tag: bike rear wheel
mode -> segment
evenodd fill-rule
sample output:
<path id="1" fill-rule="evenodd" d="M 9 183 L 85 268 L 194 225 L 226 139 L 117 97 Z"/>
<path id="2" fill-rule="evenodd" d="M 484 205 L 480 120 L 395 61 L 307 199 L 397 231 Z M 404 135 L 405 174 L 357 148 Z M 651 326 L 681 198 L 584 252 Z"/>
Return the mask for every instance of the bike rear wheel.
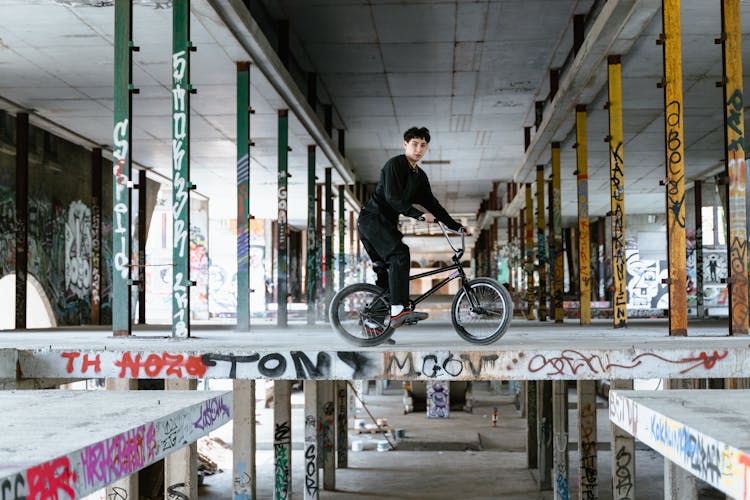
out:
<path id="1" fill-rule="evenodd" d="M 451 316 L 452 322 L 459 336 L 468 341 L 475 344 L 489 344 L 502 337 L 510 324 L 513 310 L 512 300 L 508 291 L 495 280 L 488 278 L 479 278 L 469 281 L 468 285 L 474 300 L 470 300 L 465 289 L 461 289 L 455 296 L 451 309 Z M 472 306 L 473 301 L 478 307 Z"/>
<path id="2" fill-rule="evenodd" d="M 378 345 L 384 342 L 393 335 L 394 331 L 390 326 L 390 304 L 388 296 L 383 294 L 382 289 L 374 285 L 362 283 L 347 286 L 336 294 L 333 298 L 329 309 L 329 316 L 331 324 L 337 333 L 347 341 L 355 345 L 364 347 Z"/>

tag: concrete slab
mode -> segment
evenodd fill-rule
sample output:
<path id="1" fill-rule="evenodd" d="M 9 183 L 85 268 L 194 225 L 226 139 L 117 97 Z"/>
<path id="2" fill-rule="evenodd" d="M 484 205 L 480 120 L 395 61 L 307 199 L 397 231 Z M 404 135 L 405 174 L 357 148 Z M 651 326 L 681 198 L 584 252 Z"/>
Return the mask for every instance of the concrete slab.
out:
<path id="1" fill-rule="evenodd" d="M 113 337 L 109 331 L 90 329 L 8 332 L 0 334 L 0 349 L 19 347 L 20 378 L 216 378 L 249 379 L 407 379 L 500 380 L 678 378 L 750 377 L 750 338 L 726 336 L 726 323 L 698 322 L 690 328 L 689 337 L 667 337 L 667 321 L 632 321 L 627 330 L 614 330 L 606 320 L 586 328 L 573 321 L 561 324 L 516 321 L 502 339 L 490 346 L 476 346 L 460 339 L 449 324 L 436 322 L 402 329 L 395 334 L 397 345 L 358 349 L 347 344 L 327 326 L 253 327 L 251 332 L 242 333 L 220 328 L 193 328 L 192 338 L 172 339 L 168 328 L 137 331 L 133 337 Z"/>
<path id="2" fill-rule="evenodd" d="M 748 481 L 750 477 L 750 390 L 679 390 L 657 391 L 617 391 L 609 393 L 611 421 L 679 466 L 733 498 L 749 499 Z"/>
<path id="3" fill-rule="evenodd" d="M 0 447 L 0 497 L 5 498 L 79 498 L 133 473 L 161 459 L 231 420 L 233 415 L 231 391 L 74 391 L 51 390 L 47 391 L 0 391 L 0 427 L 3 431 Z"/>

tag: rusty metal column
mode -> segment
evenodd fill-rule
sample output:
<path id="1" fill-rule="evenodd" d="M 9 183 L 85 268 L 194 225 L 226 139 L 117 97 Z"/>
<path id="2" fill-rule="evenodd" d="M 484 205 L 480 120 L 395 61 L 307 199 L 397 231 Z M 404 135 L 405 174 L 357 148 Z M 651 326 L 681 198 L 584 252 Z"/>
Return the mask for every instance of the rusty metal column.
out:
<path id="1" fill-rule="evenodd" d="M 130 298 L 131 282 L 131 178 L 131 138 L 132 94 L 135 90 L 132 84 L 132 51 L 137 50 L 132 41 L 132 0 L 117 0 L 115 4 L 115 40 L 114 101 L 113 158 L 113 212 L 112 227 L 113 241 L 112 306 L 112 328 L 114 336 L 127 336 L 131 334 L 131 302 Z"/>
<path id="2" fill-rule="evenodd" d="M 15 285 L 15 329 L 25 329 L 27 325 L 27 295 L 28 273 L 28 183 L 29 124 L 28 113 L 22 112 L 16 115 L 16 193 L 15 198 L 16 212 L 15 251 L 16 255 L 15 272 L 16 276 Z"/>
<path id="3" fill-rule="evenodd" d="M 278 114 L 278 218 L 278 229 L 277 233 L 278 243 L 278 260 L 277 267 L 278 271 L 277 306 L 277 326 L 284 328 L 288 325 L 287 308 L 288 286 L 288 266 L 289 262 L 288 249 L 288 196 L 287 192 L 288 174 L 288 109 L 279 109 Z"/>
<path id="4" fill-rule="evenodd" d="M 345 286 L 346 272 L 345 235 L 346 229 L 345 218 L 345 184 L 338 185 L 338 248 L 338 263 L 339 285 L 339 290 Z"/>
<path id="5" fill-rule="evenodd" d="M 694 180 L 695 217 L 695 255 L 696 277 L 696 298 L 697 314 L 698 318 L 703 318 L 705 313 L 704 308 L 704 286 L 703 263 L 703 248 L 702 225 L 702 180 Z"/>
<path id="6" fill-rule="evenodd" d="M 308 145 L 308 160 L 307 183 L 308 190 L 307 245 L 307 258 L 306 281 L 307 303 L 307 324 L 311 325 L 315 324 L 316 316 L 316 288 L 318 273 L 317 263 L 316 210 L 315 184 L 316 178 L 315 174 L 316 166 L 316 145 Z"/>
<path id="7" fill-rule="evenodd" d="M 534 262 L 533 221 L 533 210 L 532 187 L 531 183 L 526 183 L 526 212 L 525 229 L 526 275 L 527 281 L 526 286 L 527 308 L 527 320 L 534 320 L 534 295 L 533 286 L 534 282 L 533 273 Z"/>
<path id="8" fill-rule="evenodd" d="M 663 32 L 660 40 L 663 46 L 663 53 L 665 77 L 659 85 L 664 88 L 665 121 L 666 185 L 668 272 L 667 280 L 669 297 L 669 336 L 687 336 L 686 248 L 684 192 L 684 149 L 681 36 L 680 0 L 663 0 Z"/>
<path id="9" fill-rule="evenodd" d="M 252 145 L 250 134 L 250 120 L 249 116 L 253 111 L 250 105 L 250 63 L 246 61 L 236 63 L 237 75 L 237 102 L 236 106 L 237 132 L 236 146 L 237 150 L 236 176 L 237 182 L 237 330 L 242 331 L 248 331 L 250 327 L 250 284 L 249 265 L 250 243 L 250 163 L 249 159 L 250 149 Z"/>
<path id="10" fill-rule="evenodd" d="M 147 233 L 146 229 L 147 223 L 147 205 L 146 201 L 147 191 L 147 179 L 145 169 L 140 169 L 138 173 L 138 183 L 137 187 L 138 199 L 138 222 L 137 226 L 138 242 L 138 252 L 137 283 L 138 299 L 137 324 L 146 324 L 146 243 Z"/>
<path id="11" fill-rule="evenodd" d="M 195 188 L 190 179 L 189 145 L 190 135 L 190 95 L 195 92 L 190 82 L 190 53 L 195 48 L 190 40 L 190 0 L 174 0 L 173 5 L 172 105 L 172 163 L 173 261 L 172 337 L 190 337 L 190 294 L 189 290 L 191 286 L 189 258 L 190 206 L 189 191 Z"/>
<path id="12" fill-rule="evenodd" d="M 544 172 L 544 165 L 537 165 L 537 188 L 536 192 L 537 208 L 536 212 L 537 220 L 537 248 L 538 270 L 539 281 L 538 290 L 538 316 L 540 321 L 547 321 L 547 291 L 546 287 L 547 281 L 547 274 L 545 226 L 545 204 L 544 193 L 545 189 Z"/>
<path id="13" fill-rule="evenodd" d="M 578 471 L 579 499 L 598 498 L 597 434 L 596 395 L 595 380 L 577 380 L 578 428 L 578 447 L 579 467 Z"/>
<path id="14" fill-rule="evenodd" d="M 587 114 L 585 105 L 576 105 L 576 156 L 577 168 L 576 172 L 577 178 L 578 210 L 578 222 L 579 236 L 578 240 L 579 258 L 579 282 L 580 324 L 587 325 L 591 323 L 591 314 L 590 243 L 590 232 L 588 208 L 589 198 L 588 190 L 587 135 L 586 122 Z"/>
<path id="15" fill-rule="evenodd" d="M 563 299 L 564 289 L 564 270 L 562 236 L 561 207 L 561 183 L 560 160 L 560 142 L 553 142 L 551 153 L 552 179 L 552 209 L 551 232 L 553 236 L 552 243 L 554 250 L 554 264 L 553 291 L 552 295 L 554 307 L 554 319 L 556 323 L 561 323 L 564 319 Z"/>
<path id="16" fill-rule="evenodd" d="M 614 328 L 627 327 L 627 285 L 625 243 L 624 175 L 623 131 L 622 114 L 622 99 L 621 56 L 611 54 L 608 58 L 608 95 L 609 133 L 607 140 L 609 147 L 611 210 L 612 256 L 613 278 L 613 312 Z"/>
<path id="17" fill-rule="evenodd" d="M 747 270 L 748 266 L 747 247 L 746 191 L 746 175 L 744 133 L 742 51 L 742 35 L 740 21 L 740 0 L 722 0 L 721 8 L 722 20 L 723 59 L 725 115 L 725 132 L 726 148 L 725 152 L 726 170 L 729 181 L 727 225 L 728 239 L 728 276 L 727 281 L 730 301 L 729 310 L 730 335 L 748 335 L 748 291 Z"/>
<path id="18" fill-rule="evenodd" d="M 98 325 L 101 323 L 101 293 L 102 271 L 101 259 L 102 239 L 101 223 L 102 205 L 102 148 L 93 148 L 91 156 L 92 182 L 91 188 L 92 202 L 91 228 L 92 238 L 91 261 L 91 288 L 90 292 L 91 308 L 91 324 Z"/>

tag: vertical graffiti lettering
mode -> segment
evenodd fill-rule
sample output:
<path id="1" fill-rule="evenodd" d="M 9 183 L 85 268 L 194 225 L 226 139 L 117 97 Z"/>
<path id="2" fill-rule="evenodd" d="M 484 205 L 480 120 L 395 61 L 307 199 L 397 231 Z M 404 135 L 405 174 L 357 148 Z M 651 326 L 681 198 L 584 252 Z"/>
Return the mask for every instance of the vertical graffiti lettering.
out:
<path id="1" fill-rule="evenodd" d="M 291 478 L 290 465 L 291 431 L 288 421 L 275 424 L 274 439 L 274 449 L 275 455 L 274 460 L 275 473 L 274 471 L 275 483 L 275 500 L 283 500 L 289 498 L 289 493 Z"/>
<path id="2" fill-rule="evenodd" d="M 117 123 L 114 129 L 113 138 L 114 145 L 113 154 L 114 163 L 113 170 L 115 185 L 116 202 L 113 208 L 114 214 L 113 231 L 116 235 L 113 262 L 115 270 L 119 271 L 122 278 L 127 280 L 129 268 L 128 230 L 130 225 L 130 218 L 129 209 L 126 203 L 128 197 L 125 193 L 129 180 L 125 172 L 127 165 L 129 149 L 128 119 Z"/>
<path id="3" fill-rule="evenodd" d="M 188 315 L 188 299 L 187 284 L 189 277 L 187 265 L 180 265 L 188 252 L 188 215 L 186 207 L 189 201 L 186 160 L 188 148 L 187 140 L 188 126 L 187 104 L 188 98 L 185 83 L 188 63 L 185 50 L 181 50 L 173 54 L 172 125 L 173 197 L 173 259 L 176 265 L 173 275 L 173 315 L 174 333 L 181 337 L 188 335 L 187 327 Z"/>

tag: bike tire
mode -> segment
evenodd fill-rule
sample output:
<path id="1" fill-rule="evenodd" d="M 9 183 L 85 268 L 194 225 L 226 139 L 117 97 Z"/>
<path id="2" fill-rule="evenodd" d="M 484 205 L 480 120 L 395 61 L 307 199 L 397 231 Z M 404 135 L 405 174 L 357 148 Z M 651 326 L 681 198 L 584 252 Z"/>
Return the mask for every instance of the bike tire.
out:
<path id="1" fill-rule="evenodd" d="M 382 289 L 374 285 L 365 283 L 359 283 L 347 286 L 338 292 L 331 301 L 329 309 L 329 316 L 330 322 L 336 332 L 349 343 L 362 347 L 376 346 L 383 343 L 393 335 L 394 329 L 390 327 L 390 303 L 387 296 L 378 298 L 382 293 Z M 376 326 L 366 328 L 367 324 Z M 371 303 L 377 299 L 377 303 Z"/>
<path id="2" fill-rule="evenodd" d="M 510 294 L 500 283 L 490 278 L 478 278 L 468 282 L 468 286 L 482 307 L 492 308 L 491 312 L 477 314 L 470 310 L 470 303 L 466 292 L 463 288 L 455 295 L 451 308 L 451 319 L 454 327 L 459 336 L 472 343 L 484 345 L 493 343 L 504 335 L 511 322 L 513 310 L 513 304 Z"/>

